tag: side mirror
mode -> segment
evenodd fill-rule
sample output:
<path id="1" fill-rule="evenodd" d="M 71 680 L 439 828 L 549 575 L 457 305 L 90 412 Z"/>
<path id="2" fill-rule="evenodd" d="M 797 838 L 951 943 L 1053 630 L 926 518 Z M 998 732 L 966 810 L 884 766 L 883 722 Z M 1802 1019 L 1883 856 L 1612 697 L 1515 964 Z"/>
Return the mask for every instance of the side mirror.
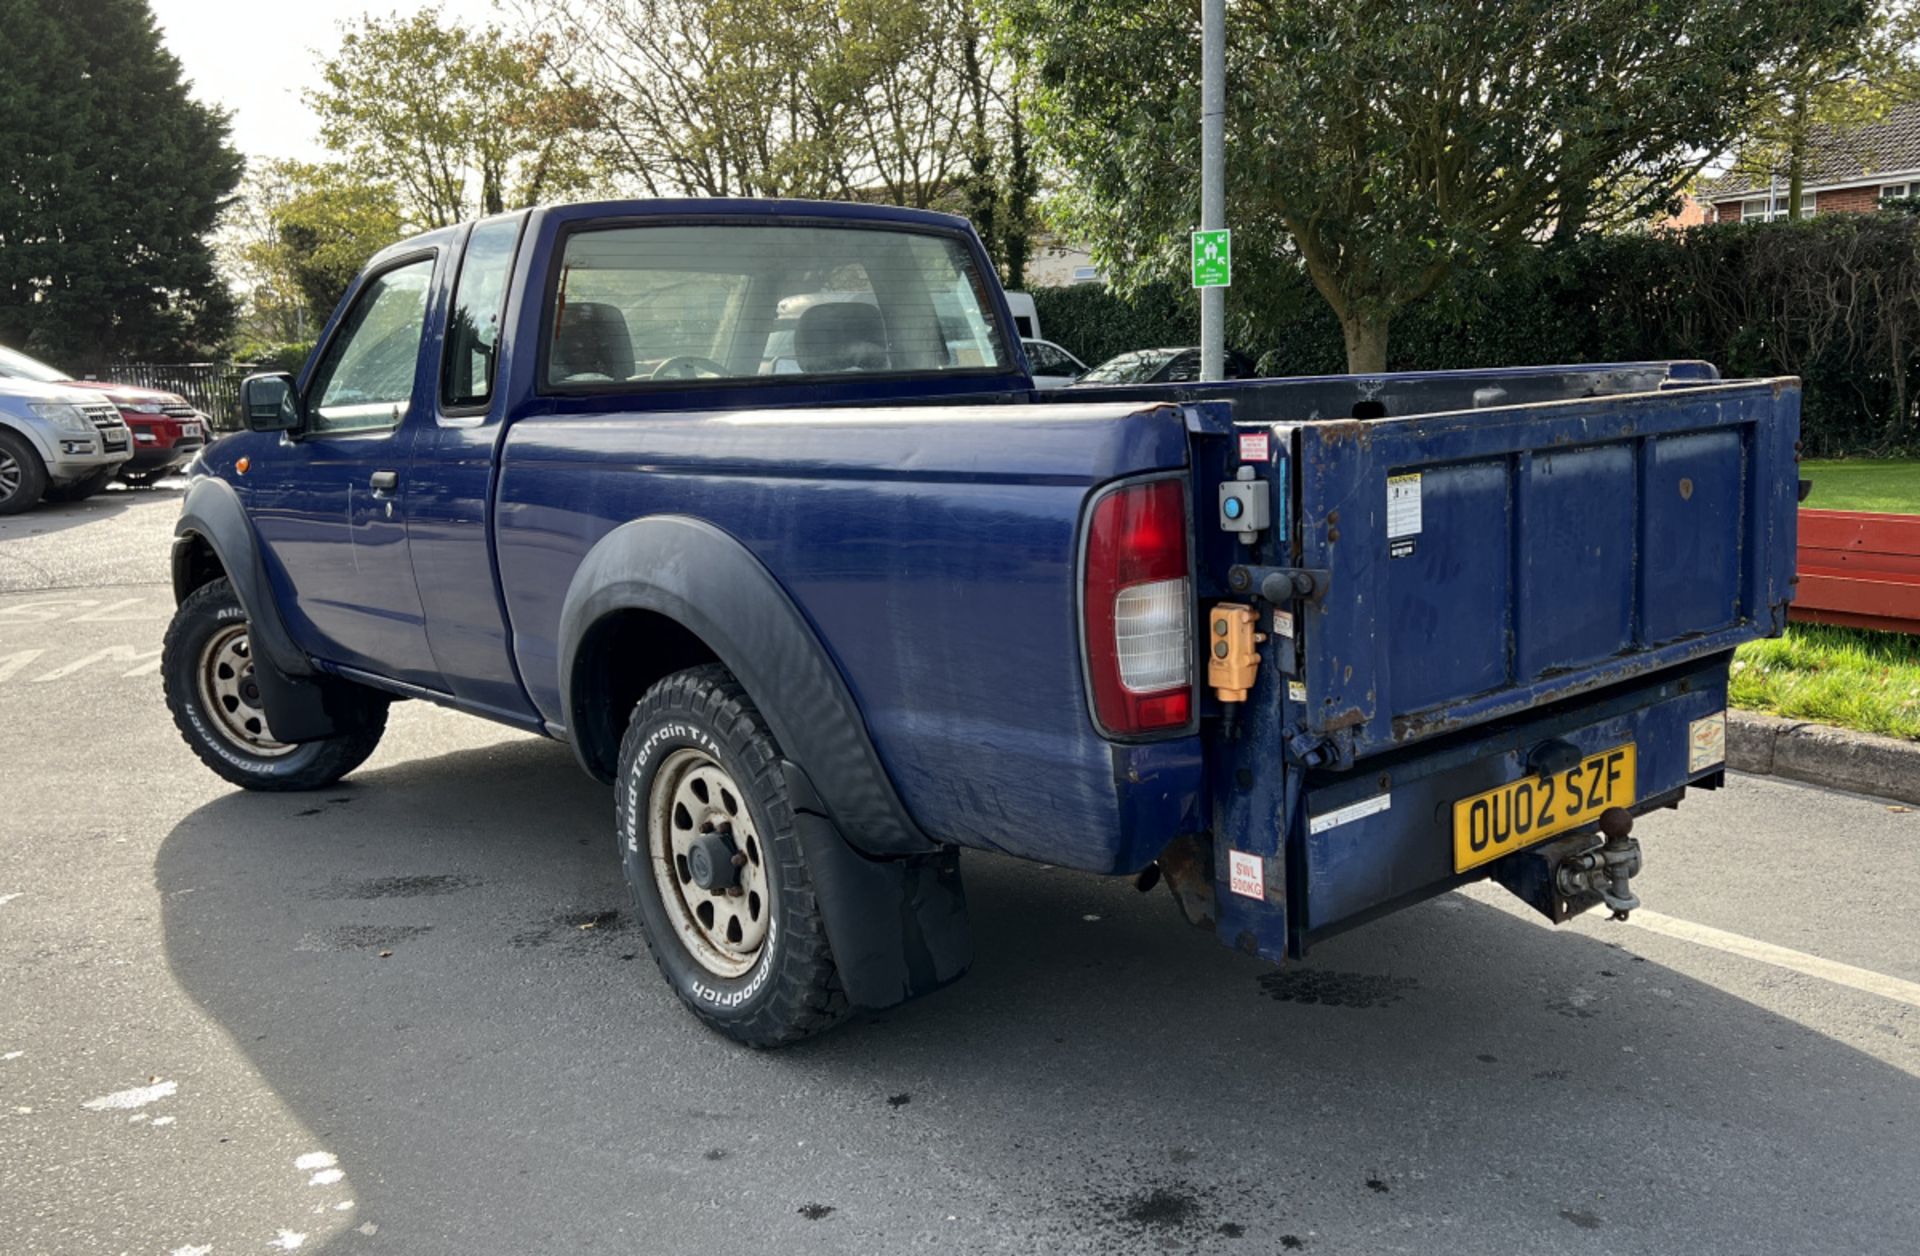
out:
<path id="1" fill-rule="evenodd" d="M 271 372 L 247 376 L 242 383 L 242 409 L 247 428 L 257 432 L 288 431 L 299 428 L 301 416 L 292 375 L 284 372 Z"/>

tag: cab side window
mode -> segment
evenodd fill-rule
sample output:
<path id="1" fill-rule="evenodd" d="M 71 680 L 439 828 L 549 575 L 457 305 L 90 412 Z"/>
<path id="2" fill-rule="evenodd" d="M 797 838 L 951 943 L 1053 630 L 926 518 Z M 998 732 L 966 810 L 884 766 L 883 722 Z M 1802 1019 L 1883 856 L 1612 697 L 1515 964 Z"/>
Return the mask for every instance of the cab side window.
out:
<path id="1" fill-rule="evenodd" d="M 327 349 L 311 382 L 308 431 L 314 434 L 375 430 L 396 427 L 404 417 L 411 399 L 434 261 L 426 256 L 384 272 L 366 283 Z"/>
<path id="2" fill-rule="evenodd" d="M 491 400 L 501 321 L 522 218 L 517 217 L 478 224 L 470 233 L 461 267 L 446 337 L 442 390 L 443 403 L 449 408 L 484 406 Z"/>

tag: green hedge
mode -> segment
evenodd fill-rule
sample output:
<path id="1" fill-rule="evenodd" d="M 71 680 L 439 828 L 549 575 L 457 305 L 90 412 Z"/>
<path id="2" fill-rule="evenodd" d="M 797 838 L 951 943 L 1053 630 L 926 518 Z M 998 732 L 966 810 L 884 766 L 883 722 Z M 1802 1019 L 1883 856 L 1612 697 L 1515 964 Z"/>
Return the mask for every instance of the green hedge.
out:
<path id="1" fill-rule="evenodd" d="M 1594 237 L 1529 252 L 1498 268 L 1462 273 L 1432 297 L 1402 313 L 1392 327 L 1388 364 L 1394 370 L 1472 368 L 1572 362 L 1702 357 L 1733 378 L 1794 373 L 1804 379 L 1803 434 L 1810 454 L 1893 453 L 1920 449 L 1913 390 L 1920 377 L 1920 216 L 1878 214 L 1762 224 L 1710 225 L 1682 232 Z M 1197 303 L 1191 289 L 1170 283 L 1149 285 L 1127 300 L 1095 285 L 1033 291 L 1044 334 L 1093 363 L 1128 349 L 1197 342 Z M 1269 283 L 1236 286 L 1228 294 L 1229 340 L 1273 375 L 1336 373 L 1345 369 L 1338 322 L 1301 272 L 1283 266 Z"/>

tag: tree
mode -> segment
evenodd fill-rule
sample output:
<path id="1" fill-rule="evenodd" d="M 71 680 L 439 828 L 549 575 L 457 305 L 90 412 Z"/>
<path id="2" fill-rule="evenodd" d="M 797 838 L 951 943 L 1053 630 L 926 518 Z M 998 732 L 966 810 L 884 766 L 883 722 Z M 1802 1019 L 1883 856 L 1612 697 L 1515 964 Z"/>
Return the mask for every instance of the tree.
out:
<path id="1" fill-rule="evenodd" d="M 241 158 L 229 145 L 227 115 L 191 99 L 178 61 L 164 49 L 146 0 L 0 0 L 0 171 L 0 339 L 75 369 L 95 369 L 127 356 L 175 356 L 207 351 L 227 337 L 235 305 L 216 272 L 210 236 L 241 173 Z"/>
<path id="2" fill-rule="evenodd" d="M 1384 370 L 1393 314 L 1433 291 L 1451 273 L 1526 245 L 1563 221 L 1644 217 L 1669 201 L 1713 153 L 1725 150 L 1774 68 L 1827 49 L 1862 21 L 1861 0 L 1757 4 L 1742 0 L 1264 0 L 1228 9 L 1228 218 L 1236 233 L 1236 269 L 1257 282 L 1262 268 L 1301 266 L 1340 321 L 1351 371 Z M 1032 51 L 1036 92 L 1033 124 L 1065 181 L 1053 209 L 1063 226 L 1092 244 L 1097 261 L 1124 286 L 1167 274 L 1197 219 L 1199 126 L 1198 5 L 1179 0 L 1009 0 L 1015 39 Z"/>
<path id="3" fill-rule="evenodd" d="M 374 253 L 402 238 L 406 230 L 393 187 L 367 182 L 342 165 L 319 165 L 283 160 L 266 162 L 251 170 L 228 224 L 227 269 L 246 301 L 246 330 L 258 339 L 276 343 L 296 343 L 314 338 L 352 280 Z"/>
<path id="4" fill-rule="evenodd" d="M 1881 120 L 1894 105 L 1920 97 L 1920 14 L 1908 0 L 1871 0 L 1867 19 L 1849 38 L 1816 55 L 1805 56 L 1780 66 L 1770 89 L 1759 98 L 1734 167 L 1738 171 L 1770 183 L 1783 173 L 1787 181 L 1789 216 L 1801 217 L 1808 162 L 1816 135 L 1856 129 Z"/>
<path id="5" fill-rule="evenodd" d="M 560 21 L 570 33 L 564 43 L 579 50 L 578 74 L 597 99 L 609 170 L 650 194 L 865 199 L 912 206 L 965 208 L 996 258 L 1025 253 L 1033 175 L 1012 110 L 1010 75 L 975 0 L 561 0 Z M 1018 178 L 998 173 L 1010 159 Z M 1010 228 L 1001 205 L 1016 206 Z"/>
<path id="6" fill-rule="evenodd" d="M 323 142 L 362 177 L 390 185 L 401 197 L 408 222 L 424 230 L 578 191 L 592 183 L 596 174 L 586 159 L 586 140 L 594 121 L 594 99 L 555 74 L 555 39 L 542 34 L 515 39 L 493 25 L 476 31 L 444 24 L 437 11 L 425 10 L 408 17 L 365 17 L 345 30 L 339 52 L 322 66 L 323 88 L 307 95 L 320 120 Z"/>

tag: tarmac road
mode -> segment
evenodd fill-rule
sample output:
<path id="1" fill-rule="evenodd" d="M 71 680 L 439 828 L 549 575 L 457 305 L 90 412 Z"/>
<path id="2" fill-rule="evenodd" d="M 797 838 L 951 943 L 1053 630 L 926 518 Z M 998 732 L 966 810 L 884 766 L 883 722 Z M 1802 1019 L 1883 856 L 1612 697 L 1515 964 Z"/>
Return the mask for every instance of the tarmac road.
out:
<path id="1" fill-rule="evenodd" d="M 990 858 L 966 860 L 978 959 L 952 988 L 782 1053 L 751 1054 L 710 1035 L 677 1007 L 630 923 L 610 837 L 611 799 L 556 746 L 415 703 L 400 705 L 377 757 L 341 786 L 305 796 L 243 795 L 199 767 L 161 705 L 156 653 L 170 604 L 164 565 L 175 494 L 117 492 L 0 523 L 0 1253 L 439 1253 L 1180 1252 L 1203 1253 L 1916 1253 L 1920 1233 L 1920 814 L 1870 799 L 1751 777 L 1641 824 L 1650 868 L 1635 886 L 1650 909 L 1625 925 L 1587 917 L 1556 933 L 1486 887 L 1448 896 L 1325 944 L 1303 965 L 1276 971 L 1185 927 L 1163 892 Z"/>

